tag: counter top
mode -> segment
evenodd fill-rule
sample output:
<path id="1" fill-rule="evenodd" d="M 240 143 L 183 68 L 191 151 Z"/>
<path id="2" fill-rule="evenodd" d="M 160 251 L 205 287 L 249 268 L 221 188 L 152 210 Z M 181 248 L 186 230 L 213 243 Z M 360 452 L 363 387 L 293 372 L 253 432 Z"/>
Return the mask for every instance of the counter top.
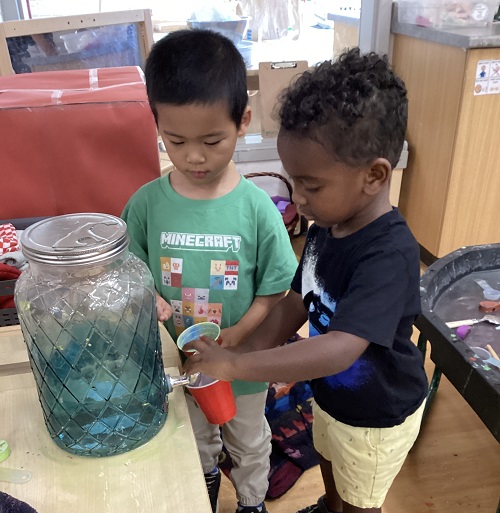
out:
<path id="1" fill-rule="evenodd" d="M 437 29 L 419 26 L 407 23 L 401 23 L 398 21 L 397 4 L 393 4 L 393 11 L 391 27 L 391 32 L 437 43 L 466 49 L 477 48 L 493 48 L 500 47 L 500 22 L 491 23 L 484 27 L 458 28 L 449 28 Z"/>
<path id="2" fill-rule="evenodd" d="M 10 349 L 0 353 L 0 396 L 0 437 L 7 440 L 12 451 L 10 457 L 0 464 L 0 475 L 11 469 L 30 471 L 31 479 L 23 484 L 0 481 L 0 490 L 29 504 L 40 513 L 83 513 L 96 512 L 117 513 L 167 512 L 188 513 L 210 513 L 211 509 L 182 387 L 176 388 L 169 396 L 169 410 L 167 420 L 161 431 L 145 445 L 123 454 L 104 458 L 90 458 L 75 456 L 57 447 L 51 439 L 45 426 L 32 373 L 27 362 L 27 356 L 19 326 L 0 329 L 0 346 Z M 178 374 L 178 355 L 175 345 L 164 328 L 160 326 L 166 372 L 173 375 Z M 3 356 L 11 352 L 15 353 L 6 362 Z"/>
<path id="3" fill-rule="evenodd" d="M 353 9 L 352 10 L 346 9 L 339 9 L 327 13 L 327 19 L 339 23 L 343 23 L 347 25 L 351 25 L 359 28 L 360 22 L 360 11 L 358 8 L 357 10 Z"/>

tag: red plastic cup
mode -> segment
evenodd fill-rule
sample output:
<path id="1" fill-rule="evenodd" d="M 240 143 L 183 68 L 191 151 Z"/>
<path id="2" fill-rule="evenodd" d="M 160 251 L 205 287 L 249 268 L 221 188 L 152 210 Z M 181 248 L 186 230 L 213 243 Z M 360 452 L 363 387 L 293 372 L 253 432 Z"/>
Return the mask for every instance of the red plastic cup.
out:
<path id="1" fill-rule="evenodd" d="M 219 425 L 229 421 L 236 415 L 236 406 L 232 388 L 230 382 L 217 380 L 204 375 L 200 374 L 197 380 L 194 384 L 186 386 L 198 405 L 205 415 L 209 423 Z"/>

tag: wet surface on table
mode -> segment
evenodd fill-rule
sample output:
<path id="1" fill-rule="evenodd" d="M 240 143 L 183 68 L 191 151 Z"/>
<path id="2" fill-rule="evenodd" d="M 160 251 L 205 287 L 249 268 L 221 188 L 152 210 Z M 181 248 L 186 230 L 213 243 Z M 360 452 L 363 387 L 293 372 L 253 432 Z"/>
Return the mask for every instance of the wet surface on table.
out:
<path id="1" fill-rule="evenodd" d="M 500 291 L 500 270 L 474 272 L 469 274 L 452 283 L 446 291 L 439 297 L 433 311 L 445 322 L 473 319 L 481 319 L 487 314 L 479 309 L 479 303 L 487 299 L 485 291 L 475 280 L 484 280 L 493 289 Z M 500 369 L 500 361 L 498 357 L 500 353 L 500 311 L 487 313 L 498 319 L 499 325 L 484 321 L 470 326 L 471 330 L 464 340 L 465 344 L 471 348 L 470 361 L 474 367 L 481 366 L 484 371 L 492 370 L 496 374 L 496 369 Z M 451 337 L 455 340 L 460 339 L 457 335 L 457 328 L 453 328 Z"/>

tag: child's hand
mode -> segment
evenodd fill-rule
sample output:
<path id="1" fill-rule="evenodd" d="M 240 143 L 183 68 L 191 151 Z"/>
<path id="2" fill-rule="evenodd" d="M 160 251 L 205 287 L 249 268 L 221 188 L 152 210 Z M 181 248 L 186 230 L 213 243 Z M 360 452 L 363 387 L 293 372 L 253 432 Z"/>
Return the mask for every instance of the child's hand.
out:
<path id="1" fill-rule="evenodd" d="M 157 318 L 160 322 L 164 322 L 168 320 L 172 316 L 173 310 L 169 303 L 164 299 L 156 291 Z"/>
<path id="2" fill-rule="evenodd" d="M 221 330 L 221 332 L 217 341 L 221 347 L 228 348 L 238 346 L 242 339 L 238 336 L 237 331 L 234 326 L 229 328 L 225 328 Z"/>
<path id="3" fill-rule="evenodd" d="M 201 372 L 213 378 L 226 381 L 231 381 L 235 379 L 234 372 L 234 361 L 237 356 L 236 354 L 223 348 L 217 343 L 207 337 L 203 337 L 200 339 L 189 343 L 182 349 L 189 350 L 196 350 L 197 352 L 193 354 L 185 361 L 183 370 L 189 375 L 197 372 Z"/>

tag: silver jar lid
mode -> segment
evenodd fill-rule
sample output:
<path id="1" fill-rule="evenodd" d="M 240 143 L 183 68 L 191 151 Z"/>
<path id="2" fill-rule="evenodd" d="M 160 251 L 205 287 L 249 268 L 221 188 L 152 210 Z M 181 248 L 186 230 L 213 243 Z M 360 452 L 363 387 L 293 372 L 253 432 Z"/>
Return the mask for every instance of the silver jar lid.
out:
<path id="1" fill-rule="evenodd" d="M 76 213 L 47 218 L 28 227 L 21 235 L 21 243 L 22 251 L 28 260 L 41 263 L 46 263 L 70 265 L 77 265 L 101 262 L 117 255 L 127 248 L 129 241 L 126 224 L 122 219 L 108 214 L 96 213 Z"/>

